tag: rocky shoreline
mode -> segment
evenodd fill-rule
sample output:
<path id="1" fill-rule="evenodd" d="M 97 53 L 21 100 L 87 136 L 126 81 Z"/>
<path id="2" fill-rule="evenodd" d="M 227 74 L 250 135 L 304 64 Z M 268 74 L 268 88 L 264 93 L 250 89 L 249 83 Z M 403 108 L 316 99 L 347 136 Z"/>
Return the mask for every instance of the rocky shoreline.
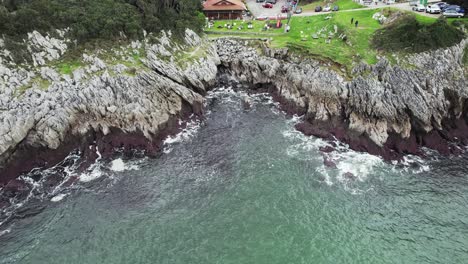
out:
<path id="1" fill-rule="evenodd" d="M 304 115 L 304 119 L 296 128 L 305 134 L 330 139 L 338 139 L 348 144 L 353 149 L 379 155 L 388 160 L 398 159 L 407 154 L 421 154 L 420 148 L 424 146 L 438 151 L 443 154 L 460 153 L 459 146 L 468 144 L 468 83 L 462 59 L 468 40 L 448 49 L 413 55 L 407 58 L 408 67 L 401 67 L 382 59 L 375 65 L 356 65 L 350 78 L 318 61 L 301 58 L 284 50 L 273 50 L 264 45 L 262 54 L 248 42 L 228 39 L 220 39 L 210 42 L 199 37 L 191 31 L 187 31 L 184 45 L 172 42 L 170 34 L 163 33 L 156 43 L 134 42 L 129 47 L 130 51 L 144 53 L 143 63 L 128 74 L 130 58 L 124 64 L 102 61 L 98 56 L 84 56 L 85 65 L 68 75 L 62 75 L 47 65 L 47 61 L 56 59 L 65 52 L 64 42 L 47 40 L 34 33 L 30 42 L 36 46 L 34 50 L 44 50 L 43 55 L 33 54 L 35 71 L 16 67 L 0 55 L 1 92 L 4 99 L 0 103 L 0 155 L 0 185 L 7 186 L 16 176 L 37 167 L 49 167 L 61 161 L 72 151 L 78 149 L 82 156 L 83 169 L 96 158 L 96 149 L 107 158 L 117 149 L 131 150 L 136 149 L 145 150 L 150 156 L 159 152 L 164 137 L 178 132 L 183 121 L 193 115 L 203 116 L 204 93 L 215 85 L 220 73 L 229 74 L 255 91 L 269 91 L 287 113 Z M 35 74 L 50 82 L 46 92 L 34 86 L 19 97 L 14 92 L 35 78 Z"/>
<path id="2" fill-rule="evenodd" d="M 245 43 L 225 39 L 217 42 L 223 70 L 243 82 L 254 88 L 267 87 L 282 104 L 286 111 L 304 116 L 304 121 L 295 128 L 306 134 L 328 139 L 337 139 L 348 144 L 352 149 L 381 156 L 387 160 L 401 159 L 405 154 L 422 155 L 421 146 L 436 150 L 443 154 L 458 154 L 468 142 L 468 81 L 465 67 L 461 61 L 468 43 L 466 39 L 459 44 L 448 49 L 435 51 L 409 56 L 406 61 L 412 66 L 404 67 L 393 65 L 385 59 L 381 59 L 376 65 L 357 65 L 353 71 L 354 77 L 348 79 L 341 73 L 326 67 L 318 61 L 298 58 L 289 54 L 287 50 L 273 50 L 264 46 L 262 55 Z"/>

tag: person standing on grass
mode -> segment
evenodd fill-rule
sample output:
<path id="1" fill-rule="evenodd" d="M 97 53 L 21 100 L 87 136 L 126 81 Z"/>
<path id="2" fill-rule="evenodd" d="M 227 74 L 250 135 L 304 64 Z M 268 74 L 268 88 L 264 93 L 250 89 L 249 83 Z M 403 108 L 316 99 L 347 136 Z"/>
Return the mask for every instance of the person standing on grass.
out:
<path id="1" fill-rule="evenodd" d="M 355 25 L 356 29 L 358 26 L 358 20 L 356 20 Z"/>
<path id="2" fill-rule="evenodd" d="M 354 20 L 354 18 L 351 18 L 351 24 L 353 24 Z"/>

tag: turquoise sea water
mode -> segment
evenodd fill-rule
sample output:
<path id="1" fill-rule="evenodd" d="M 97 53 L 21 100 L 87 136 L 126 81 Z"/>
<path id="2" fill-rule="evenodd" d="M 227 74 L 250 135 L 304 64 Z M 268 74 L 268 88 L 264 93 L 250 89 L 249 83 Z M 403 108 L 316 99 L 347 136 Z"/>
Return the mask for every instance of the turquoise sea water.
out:
<path id="1" fill-rule="evenodd" d="M 402 165 L 388 164 L 373 156 L 348 150 L 343 145 L 330 154 L 320 153 L 319 147 L 329 144 L 319 139 L 305 137 L 294 130 L 295 119 L 286 118 L 267 97 L 259 95 L 252 97 L 253 105 L 249 110 L 242 109 L 241 94 L 230 91 L 219 90 L 211 94 L 209 115 L 203 122 L 194 122 L 187 131 L 167 141 L 165 153 L 156 159 L 142 159 L 101 161 L 72 188 L 63 188 L 53 196 L 32 203 L 31 208 L 41 208 L 40 212 L 32 216 L 14 219 L 0 226 L 0 263 L 227 263 L 468 263 L 468 157 L 432 157 L 426 160 L 409 156 Z M 336 169 L 324 166 L 322 154 L 336 163 Z"/>

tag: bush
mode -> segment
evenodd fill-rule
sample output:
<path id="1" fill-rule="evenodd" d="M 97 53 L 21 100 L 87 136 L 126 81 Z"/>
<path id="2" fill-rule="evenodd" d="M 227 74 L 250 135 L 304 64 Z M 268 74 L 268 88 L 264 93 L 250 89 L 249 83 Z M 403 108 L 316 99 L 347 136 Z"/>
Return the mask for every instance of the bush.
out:
<path id="1" fill-rule="evenodd" d="M 70 0 L 9 0 L 0 2 L 0 35 L 4 34 L 11 37 L 23 36 L 27 33 L 36 30 L 44 32 L 60 28 L 70 28 L 72 36 L 80 42 L 85 42 L 92 39 L 110 39 L 118 37 L 122 31 L 127 37 L 134 38 L 142 34 L 143 29 L 150 32 L 158 32 L 163 29 L 170 30 L 176 33 L 182 32 L 187 28 L 191 28 L 197 31 L 201 30 L 205 19 L 200 19 L 201 4 L 200 0 Z"/>
<path id="2" fill-rule="evenodd" d="M 375 33 L 372 39 L 372 43 L 373 47 L 379 50 L 394 52 L 396 51 L 415 52 L 422 52 L 439 48 L 448 47 L 460 42 L 464 37 L 464 33 L 454 27 L 449 25 L 445 18 L 441 17 L 434 23 L 430 25 L 426 25 L 422 24 L 416 20 L 415 16 L 411 15 L 405 15 Z"/>

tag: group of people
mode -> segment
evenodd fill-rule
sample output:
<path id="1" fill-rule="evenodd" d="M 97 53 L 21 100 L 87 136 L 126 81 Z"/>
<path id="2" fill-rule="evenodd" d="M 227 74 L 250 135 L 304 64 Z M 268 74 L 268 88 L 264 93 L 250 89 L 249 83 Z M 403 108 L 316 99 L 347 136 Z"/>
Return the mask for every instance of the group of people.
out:
<path id="1" fill-rule="evenodd" d="M 357 19 L 355 22 L 353 17 L 352 19 L 351 17 L 351 24 L 353 24 L 353 21 L 355 25 L 355 27 L 359 27 L 358 26 L 359 23 Z"/>

